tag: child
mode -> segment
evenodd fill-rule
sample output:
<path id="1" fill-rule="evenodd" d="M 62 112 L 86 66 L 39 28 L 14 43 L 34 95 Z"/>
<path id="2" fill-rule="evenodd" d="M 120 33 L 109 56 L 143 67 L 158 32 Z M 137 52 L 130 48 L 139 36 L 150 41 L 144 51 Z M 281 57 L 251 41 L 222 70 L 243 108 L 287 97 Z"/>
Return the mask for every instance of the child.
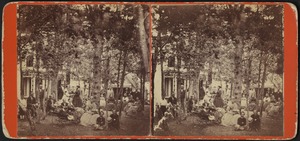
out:
<path id="1" fill-rule="evenodd" d="M 108 123 L 109 130 L 110 129 L 114 129 L 119 130 L 120 129 L 119 118 L 118 113 L 117 115 L 116 110 L 113 110 L 111 115 L 110 116 L 111 119 Z"/>
<path id="2" fill-rule="evenodd" d="M 103 117 L 104 113 L 101 109 L 100 111 L 100 115 L 97 119 L 96 121 L 95 130 L 101 130 L 105 129 L 105 118 Z"/>
<path id="3" fill-rule="evenodd" d="M 252 112 L 254 112 L 251 116 L 251 120 L 249 124 L 249 127 L 252 132 L 252 130 L 256 131 L 260 130 L 260 116 L 258 114 L 256 109 Z"/>
<path id="4" fill-rule="evenodd" d="M 245 116 L 244 118 L 245 114 L 244 112 L 241 112 L 241 114 L 237 121 L 237 123 L 235 129 L 236 131 L 245 130 L 246 124 L 246 120 Z"/>

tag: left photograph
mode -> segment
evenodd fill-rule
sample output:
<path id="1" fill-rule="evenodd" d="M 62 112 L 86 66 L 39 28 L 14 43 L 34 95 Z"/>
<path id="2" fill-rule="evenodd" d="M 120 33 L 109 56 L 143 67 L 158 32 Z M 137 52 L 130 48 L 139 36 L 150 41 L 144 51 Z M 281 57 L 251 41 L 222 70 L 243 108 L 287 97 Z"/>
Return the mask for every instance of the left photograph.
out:
<path id="1" fill-rule="evenodd" d="M 18 136 L 22 137 L 27 136 L 116 136 L 120 135 L 145 136 L 150 134 L 150 78 L 149 63 L 150 51 L 149 46 L 150 38 L 149 34 L 150 26 L 149 6 L 138 4 L 82 4 L 78 5 L 70 4 L 32 5 L 24 5 L 20 4 L 17 8 L 17 16 L 18 80 Z"/>

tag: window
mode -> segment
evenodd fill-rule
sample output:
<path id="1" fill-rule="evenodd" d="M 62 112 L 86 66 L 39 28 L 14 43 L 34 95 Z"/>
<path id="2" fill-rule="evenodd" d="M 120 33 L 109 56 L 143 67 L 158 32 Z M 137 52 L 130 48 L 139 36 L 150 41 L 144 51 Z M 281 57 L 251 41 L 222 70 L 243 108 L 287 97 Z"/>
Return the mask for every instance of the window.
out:
<path id="1" fill-rule="evenodd" d="M 26 66 L 29 67 L 33 67 L 33 56 L 31 55 L 27 57 L 26 62 Z"/>
<path id="2" fill-rule="evenodd" d="M 31 78 L 29 77 L 25 77 L 21 80 L 23 80 L 22 83 L 23 86 L 22 87 L 21 98 L 24 99 L 22 98 L 27 98 L 29 95 L 31 91 Z"/>
<path id="3" fill-rule="evenodd" d="M 168 67 L 175 67 L 175 57 L 170 57 L 168 60 Z"/>

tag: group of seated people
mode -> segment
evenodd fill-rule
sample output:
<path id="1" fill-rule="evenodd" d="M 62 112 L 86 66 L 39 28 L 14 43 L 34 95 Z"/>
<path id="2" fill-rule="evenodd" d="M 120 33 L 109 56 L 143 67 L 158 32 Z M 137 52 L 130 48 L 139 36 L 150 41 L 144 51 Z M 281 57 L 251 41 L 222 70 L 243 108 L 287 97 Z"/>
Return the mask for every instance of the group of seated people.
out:
<path id="1" fill-rule="evenodd" d="M 161 102 L 161 103 L 157 104 L 159 103 L 156 104 L 155 113 L 156 119 L 158 119 L 158 120 L 162 118 L 163 117 L 165 112 L 167 112 L 168 109 L 174 117 L 177 117 L 177 111 L 180 109 L 177 103 L 177 99 L 173 93 L 172 96 L 167 98 L 163 98 Z"/>
<path id="2" fill-rule="evenodd" d="M 269 93 L 267 93 L 263 99 L 263 109 L 267 114 L 268 116 L 272 117 L 276 116 L 281 113 L 282 113 L 283 109 L 283 102 L 280 96 L 279 98 L 278 96 L 277 100 L 273 94 L 271 94 L 271 97 Z"/>
<path id="3" fill-rule="evenodd" d="M 123 109 L 125 113 L 125 114 L 130 116 L 131 115 L 137 116 L 137 115 L 142 113 L 142 103 L 139 97 L 136 97 L 135 101 L 132 95 L 129 95 L 129 98 L 126 93 L 125 93 L 122 99 L 122 100 L 124 104 L 125 105 Z"/>
<path id="4" fill-rule="evenodd" d="M 119 116 L 116 111 L 117 110 L 112 110 L 112 113 L 108 118 L 106 123 L 106 120 L 104 116 L 104 112 L 101 108 L 99 111 L 99 116 L 96 120 L 96 124 L 94 125 L 94 129 L 97 130 L 103 130 L 107 129 L 112 130 L 119 130 L 120 128 Z"/>
<path id="5" fill-rule="evenodd" d="M 248 121 L 248 125 L 247 126 L 247 121 L 245 117 L 245 113 L 243 110 L 240 114 L 240 116 L 237 120 L 237 123 L 235 125 L 235 130 L 238 131 L 247 130 L 247 129 L 251 131 L 259 131 L 261 128 L 261 123 L 260 116 L 257 111 L 256 108 L 253 112 L 253 114 L 249 117 Z"/>

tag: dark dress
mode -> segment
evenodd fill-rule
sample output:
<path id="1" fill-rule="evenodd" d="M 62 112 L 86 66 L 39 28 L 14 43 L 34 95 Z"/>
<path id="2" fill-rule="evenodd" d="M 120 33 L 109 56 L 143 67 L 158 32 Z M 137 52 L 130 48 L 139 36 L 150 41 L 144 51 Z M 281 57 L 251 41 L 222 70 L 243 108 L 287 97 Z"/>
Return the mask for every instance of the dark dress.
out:
<path id="1" fill-rule="evenodd" d="M 250 123 L 249 124 L 249 128 L 252 130 L 259 130 L 260 128 L 260 118 L 258 114 L 254 114 L 250 116 L 252 117 L 251 118 L 254 120 Z"/>
<path id="2" fill-rule="evenodd" d="M 118 129 L 120 128 L 119 122 L 119 118 L 118 114 L 111 114 L 110 116 L 112 119 L 110 123 L 109 124 L 110 129 L 111 128 Z"/>
<path id="3" fill-rule="evenodd" d="M 205 96 L 205 92 L 203 88 L 201 86 L 201 89 L 199 91 L 199 100 L 202 100 L 204 97 Z"/>
<path id="4" fill-rule="evenodd" d="M 224 105 L 224 104 L 223 100 L 221 96 L 221 92 L 219 91 L 218 91 L 213 103 L 215 103 L 213 104 L 217 107 L 223 107 Z"/>
<path id="5" fill-rule="evenodd" d="M 31 116 L 36 117 L 37 117 L 37 112 L 34 107 L 34 106 L 32 105 L 37 103 L 36 98 L 30 96 L 29 98 L 28 96 L 27 103 L 27 110 L 32 110 Z"/>
<path id="6" fill-rule="evenodd" d="M 46 103 L 46 111 L 47 113 L 51 111 L 52 109 L 54 112 L 55 108 L 51 105 L 54 104 L 54 100 L 51 98 L 52 99 L 48 99 Z"/>
<path id="7" fill-rule="evenodd" d="M 172 105 L 176 105 L 177 103 L 177 98 L 175 97 L 171 97 L 168 99 L 169 101 Z"/>
<path id="8" fill-rule="evenodd" d="M 60 99 L 62 98 L 64 93 L 62 87 L 60 87 L 59 86 L 58 90 L 57 94 L 58 92 L 57 98 Z"/>
<path id="9" fill-rule="evenodd" d="M 36 99 L 35 98 L 30 96 L 30 97 L 27 98 L 27 109 L 33 108 L 33 105 L 36 104 Z"/>
<path id="10" fill-rule="evenodd" d="M 181 90 L 180 93 L 180 98 L 181 102 L 180 100 L 181 104 L 184 104 L 185 95 L 185 91 L 183 90 Z"/>
<path id="11" fill-rule="evenodd" d="M 188 100 L 187 112 L 190 113 L 192 111 L 193 105 L 193 100 L 191 99 Z"/>
<path id="12" fill-rule="evenodd" d="M 40 108 L 43 109 L 44 105 L 44 100 L 43 102 L 44 98 L 44 90 L 40 90 L 39 92 L 40 98 L 39 96 L 40 100 L 40 104 L 41 104 Z"/>
<path id="13" fill-rule="evenodd" d="M 80 97 L 80 92 L 78 89 L 75 93 L 75 95 L 74 95 L 72 103 L 73 103 L 74 107 L 82 107 L 83 105 L 83 103 Z"/>
<path id="14" fill-rule="evenodd" d="M 246 124 L 246 118 L 244 117 L 239 117 L 237 123 L 237 124 L 241 126 L 245 126 Z"/>
<path id="15" fill-rule="evenodd" d="M 105 119 L 102 115 L 102 118 L 101 116 L 97 118 L 96 123 L 100 126 L 104 126 L 105 124 Z"/>

